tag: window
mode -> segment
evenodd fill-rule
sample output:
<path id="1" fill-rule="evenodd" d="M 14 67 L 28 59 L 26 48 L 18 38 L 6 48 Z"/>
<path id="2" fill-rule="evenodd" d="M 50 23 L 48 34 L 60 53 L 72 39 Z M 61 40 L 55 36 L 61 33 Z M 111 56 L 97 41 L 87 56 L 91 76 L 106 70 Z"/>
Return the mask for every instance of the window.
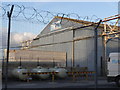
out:
<path id="1" fill-rule="evenodd" d="M 55 21 L 57 22 L 53 22 L 51 26 L 51 31 L 56 30 L 61 28 L 61 26 L 60 21 Z"/>
<path id="2" fill-rule="evenodd" d="M 108 59 L 108 62 L 110 62 L 110 56 Z"/>

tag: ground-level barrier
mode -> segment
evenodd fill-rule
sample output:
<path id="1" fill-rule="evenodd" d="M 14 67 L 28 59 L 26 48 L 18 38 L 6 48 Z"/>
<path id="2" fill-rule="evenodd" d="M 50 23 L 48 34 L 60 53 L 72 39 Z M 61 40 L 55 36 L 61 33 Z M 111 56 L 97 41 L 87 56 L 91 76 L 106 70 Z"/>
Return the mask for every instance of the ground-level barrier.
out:
<path id="1" fill-rule="evenodd" d="M 85 80 L 88 80 L 89 77 L 94 76 L 94 73 L 96 72 L 92 71 L 84 71 L 80 72 L 65 72 L 69 75 L 67 76 L 72 76 L 72 80 L 75 81 L 76 79 L 76 77 L 82 77 L 80 76 L 85 77 Z M 32 75 L 46 74 L 51 74 L 52 76 L 52 81 L 53 83 L 55 79 L 55 75 L 59 73 L 60 72 L 25 72 L 22 74 L 27 74 L 28 76 L 28 77 Z M 29 79 L 26 81 L 29 82 Z M 91 74 L 93 75 L 90 75 Z"/>

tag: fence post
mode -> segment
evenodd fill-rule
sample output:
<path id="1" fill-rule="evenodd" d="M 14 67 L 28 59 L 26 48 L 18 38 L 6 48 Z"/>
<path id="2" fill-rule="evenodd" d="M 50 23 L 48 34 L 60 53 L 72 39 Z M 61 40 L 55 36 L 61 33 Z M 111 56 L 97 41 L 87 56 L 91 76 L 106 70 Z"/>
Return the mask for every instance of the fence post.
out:
<path id="1" fill-rule="evenodd" d="M 88 72 L 86 72 L 86 80 L 88 80 Z"/>
<path id="2" fill-rule="evenodd" d="M 75 73 L 73 72 L 72 71 L 73 81 L 75 81 Z"/>
<path id="3" fill-rule="evenodd" d="M 52 72 L 52 81 L 53 83 L 55 79 L 55 75 L 54 74 L 56 73 Z"/>
<path id="4" fill-rule="evenodd" d="M 27 74 L 27 82 L 29 82 L 29 71 Z"/>

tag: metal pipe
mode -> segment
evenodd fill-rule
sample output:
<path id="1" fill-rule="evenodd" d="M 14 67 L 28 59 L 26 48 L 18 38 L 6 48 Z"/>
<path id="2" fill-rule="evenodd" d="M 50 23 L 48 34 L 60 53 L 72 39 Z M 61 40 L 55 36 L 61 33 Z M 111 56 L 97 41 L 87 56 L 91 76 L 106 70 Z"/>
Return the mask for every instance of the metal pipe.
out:
<path id="1" fill-rule="evenodd" d="M 74 65 L 74 40 L 72 40 L 72 45 L 71 50 L 72 54 L 71 57 L 72 55 L 71 62 L 71 70 L 73 73 Z"/>
<path id="2" fill-rule="evenodd" d="M 97 75 L 98 71 L 97 73 L 97 63 L 98 53 L 97 55 L 98 49 L 98 33 L 97 29 L 102 21 L 101 19 L 96 27 L 95 26 L 94 33 L 94 38 L 95 36 L 94 41 L 95 39 L 94 44 L 95 49 L 94 56 L 95 68 L 95 73 L 96 71 L 95 76 L 95 88 L 97 88 L 98 83 L 97 79 L 98 81 Z"/>
<path id="3" fill-rule="evenodd" d="M 66 68 L 68 66 L 67 63 L 67 52 L 66 55 Z"/>
<path id="4" fill-rule="evenodd" d="M 74 41 L 72 41 L 72 67 L 74 67 Z"/>
<path id="5" fill-rule="evenodd" d="M 102 60 L 103 64 L 103 75 L 106 76 L 106 72 L 107 68 L 106 63 L 107 65 L 106 60 L 106 36 L 103 36 L 102 38 L 103 50 L 103 62 Z"/>
<path id="6" fill-rule="evenodd" d="M 18 66 L 22 66 L 21 63 L 21 56 L 20 58 L 20 65 Z"/>
<path id="7" fill-rule="evenodd" d="M 57 44 L 69 43 L 74 41 L 75 42 L 76 41 L 83 40 L 91 38 L 94 38 L 94 36 L 88 36 L 90 37 L 85 37 L 81 38 L 83 37 L 74 38 L 73 40 L 61 42 L 54 43 L 44 44 L 31 46 L 28 48 L 33 48 L 41 46 L 44 46 Z M 103 35 L 98 35 L 98 37 L 101 37 Z"/>
<path id="8" fill-rule="evenodd" d="M 38 66 L 40 66 L 39 62 L 39 58 L 38 56 L 37 65 Z"/>
<path id="9" fill-rule="evenodd" d="M 104 20 L 101 22 L 106 22 L 112 20 L 120 18 L 120 16 L 113 18 Z"/>

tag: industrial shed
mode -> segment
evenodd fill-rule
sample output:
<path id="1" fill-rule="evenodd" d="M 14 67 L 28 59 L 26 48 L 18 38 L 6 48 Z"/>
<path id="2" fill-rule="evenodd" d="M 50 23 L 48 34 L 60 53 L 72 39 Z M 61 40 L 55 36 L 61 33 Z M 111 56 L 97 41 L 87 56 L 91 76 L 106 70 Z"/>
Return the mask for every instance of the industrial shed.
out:
<path id="1" fill-rule="evenodd" d="M 31 43 L 29 47 L 30 50 L 34 50 L 51 51 L 59 51 L 66 52 L 67 57 L 66 60 L 66 67 L 87 67 L 89 71 L 94 71 L 94 34 L 94 29 L 96 25 L 92 22 L 85 21 L 68 18 L 55 16 L 51 21 L 42 31 Z M 102 68 L 104 68 L 104 66 L 102 66 L 104 61 L 102 61 L 103 52 L 102 37 L 103 26 L 102 23 L 98 29 L 98 37 L 99 35 L 98 42 L 98 70 L 99 76 L 102 72 Z M 118 39 L 113 39 L 115 40 L 110 40 L 107 44 L 107 57 L 110 52 L 117 52 L 118 50 Z M 92 23 L 94 24 L 89 26 L 87 25 L 92 24 Z M 77 27 L 81 27 L 82 28 L 77 28 Z"/>
<path id="2" fill-rule="evenodd" d="M 49 51 L 33 50 L 23 50 L 19 49 L 21 50 L 10 50 L 9 53 L 9 70 L 8 68 L 9 75 L 8 75 L 9 77 L 12 76 L 12 69 L 13 71 L 15 67 L 16 68 L 21 65 L 23 67 L 29 69 L 35 68 L 39 65 L 43 67 L 49 68 L 52 67 L 57 66 L 62 67 L 66 67 L 66 53 L 64 52 L 57 52 Z M 6 60 L 7 55 L 6 51 L 7 53 L 7 49 L 5 49 L 4 52 L 4 59 Z M 2 67 L 3 71 L 4 72 L 6 62 L 4 61 L 2 64 L 3 68 Z"/>

